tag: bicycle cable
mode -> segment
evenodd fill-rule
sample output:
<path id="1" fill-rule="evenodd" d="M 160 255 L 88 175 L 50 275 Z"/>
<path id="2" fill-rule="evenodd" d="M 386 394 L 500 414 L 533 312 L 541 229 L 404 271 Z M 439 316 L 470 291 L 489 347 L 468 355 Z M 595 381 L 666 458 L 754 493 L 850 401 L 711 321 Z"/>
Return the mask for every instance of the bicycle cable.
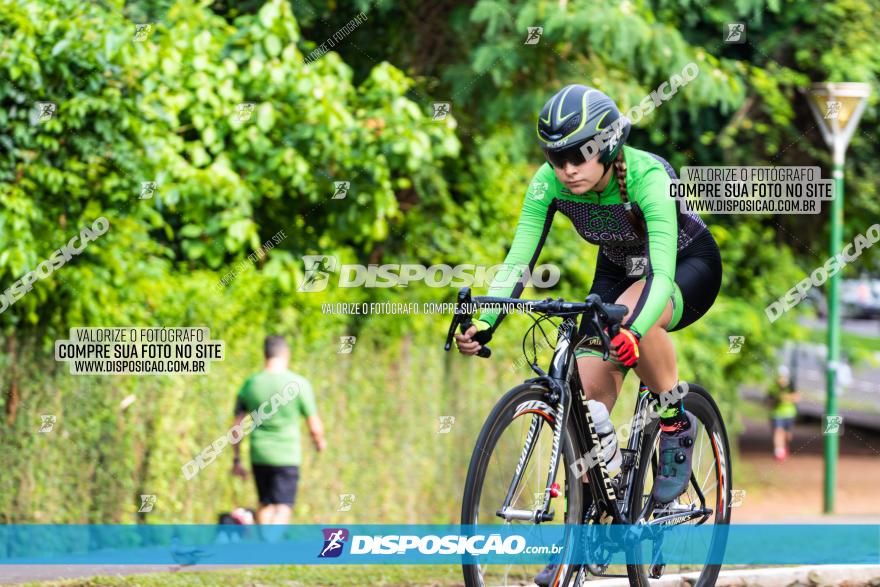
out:
<path id="1" fill-rule="evenodd" d="M 528 316 L 533 320 L 533 324 L 527 331 L 522 341 L 522 348 L 523 356 L 529 364 L 533 366 L 537 361 L 537 349 L 538 343 L 536 339 L 536 329 L 539 329 L 548 347 L 555 349 L 555 341 L 551 342 L 548 334 L 540 323 L 547 321 L 554 325 L 557 335 L 562 327 L 551 320 L 558 317 L 565 317 L 564 323 L 572 317 L 580 315 L 580 312 L 572 312 L 570 313 L 550 315 L 542 314 L 537 318 L 529 312 Z M 529 355 L 526 346 L 526 342 L 530 333 L 532 337 L 532 355 L 533 359 L 529 361 Z"/>

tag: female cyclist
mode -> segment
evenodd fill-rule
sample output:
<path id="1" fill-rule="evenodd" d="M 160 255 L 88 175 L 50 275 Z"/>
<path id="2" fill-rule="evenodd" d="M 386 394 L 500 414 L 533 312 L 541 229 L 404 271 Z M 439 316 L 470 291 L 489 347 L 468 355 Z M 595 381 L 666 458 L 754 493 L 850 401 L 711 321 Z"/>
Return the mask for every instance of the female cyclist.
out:
<path id="1" fill-rule="evenodd" d="M 581 85 L 567 85 L 546 103 L 537 122 L 537 135 L 548 161 L 535 173 L 525 197 L 519 221 L 505 264 L 513 270 L 503 279 L 494 279 L 488 296 L 521 296 L 524 267 L 533 270 L 557 210 L 569 218 L 583 239 L 600 247 L 591 291 L 606 301 L 626 305 L 630 310 L 619 333 L 612 340 L 612 361 L 603 361 L 598 351 L 586 347 L 575 351 L 586 397 L 603 402 L 612 411 L 628 368 L 632 368 L 651 392 L 670 399 L 680 396 L 675 350 L 669 332 L 691 325 L 711 308 L 720 288 L 723 273 L 719 249 L 705 223 L 694 213 L 680 211 L 678 202 L 669 196 L 670 179 L 676 176 L 669 163 L 657 155 L 625 145 L 631 126 L 610 98 L 598 90 Z M 690 478 L 696 423 L 679 398 L 660 414 L 660 467 L 651 492 L 656 502 L 669 503 L 684 492 Z M 459 351 L 467 355 L 475 355 L 503 320 L 504 314 L 485 312 L 466 333 L 456 335 Z M 583 152 L 599 154 L 587 160 Z M 631 269 L 641 266 L 644 270 L 638 275 Z"/>

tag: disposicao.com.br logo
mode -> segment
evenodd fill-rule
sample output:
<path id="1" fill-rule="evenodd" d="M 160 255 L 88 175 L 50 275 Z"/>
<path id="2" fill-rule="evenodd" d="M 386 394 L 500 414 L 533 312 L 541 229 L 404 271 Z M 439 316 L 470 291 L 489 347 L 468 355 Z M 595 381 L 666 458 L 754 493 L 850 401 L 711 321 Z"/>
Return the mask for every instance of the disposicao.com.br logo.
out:
<path id="1" fill-rule="evenodd" d="M 332 275 L 338 274 L 337 287 L 355 287 L 376 288 L 407 287 L 410 283 L 422 281 L 429 287 L 486 287 L 496 282 L 508 285 L 519 283 L 526 285 L 530 282 L 533 287 L 548 288 L 559 282 L 560 268 L 551 264 L 542 264 L 531 270 L 528 265 L 498 264 L 489 267 L 471 264 L 464 264 L 453 266 L 442 264 L 427 266 L 420 264 L 348 264 L 340 265 L 336 256 L 328 255 L 307 255 L 303 257 L 305 272 L 298 286 L 298 292 L 323 292 L 330 283 Z"/>
<path id="2" fill-rule="evenodd" d="M 326 528 L 322 530 L 324 536 L 324 540 L 322 549 L 317 558 L 331 558 L 338 557 L 342 554 L 344 546 L 349 536 L 349 531 L 344 528 Z"/>
<path id="3" fill-rule="evenodd" d="M 339 557 L 346 542 L 350 542 L 349 554 L 354 555 L 406 555 L 410 554 L 433 555 L 507 555 L 530 554 L 558 554 L 563 548 L 557 545 L 527 547 L 525 537 L 517 535 L 504 536 L 497 534 L 460 535 L 456 534 L 440 535 L 353 535 L 349 541 L 349 531 L 343 528 L 328 528 L 322 530 L 324 537 L 324 544 L 318 558 Z"/>
<path id="4" fill-rule="evenodd" d="M 492 534 L 487 536 L 481 535 L 466 536 L 458 535 L 449 535 L 439 536 L 435 535 L 419 536 L 413 535 L 353 536 L 350 554 L 407 554 L 411 551 L 426 555 L 438 554 L 443 555 L 485 555 L 489 554 L 510 555 L 520 554 L 526 552 L 526 541 L 524 537 L 515 535 L 504 538 L 499 534 Z"/>

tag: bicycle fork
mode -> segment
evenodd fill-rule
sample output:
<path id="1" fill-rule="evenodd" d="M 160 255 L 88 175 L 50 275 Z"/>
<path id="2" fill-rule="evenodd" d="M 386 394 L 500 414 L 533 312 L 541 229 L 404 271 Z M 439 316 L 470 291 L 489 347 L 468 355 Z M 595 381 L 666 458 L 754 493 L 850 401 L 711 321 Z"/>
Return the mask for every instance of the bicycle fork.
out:
<path id="1" fill-rule="evenodd" d="M 524 471 L 534 451 L 542 424 L 543 416 L 538 414 L 534 415 L 513 477 L 502 506 L 495 514 L 508 521 L 516 520 L 537 523 L 554 520 L 554 511 L 550 509 L 551 499 L 559 495 L 559 488 L 554 482 L 558 469 L 562 445 L 562 435 L 568 411 L 567 395 L 563 393 L 553 415 L 553 434 L 551 454 L 545 487 L 541 504 L 533 510 L 511 508 L 510 504 L 522 479 Z"/>
<path id="2" fill-rule="evenodd" d="M 550 508 L 552 498 L 559 496 L 560 488 L 554 481 L 557 474 L 562 448 L 562 436 L 571 406 L 571 394 L 566 383 L 567 364 L 573 359 L 569 350 L 568 329 L 562 328 L 557 338 L 557 344 L 551 364 L 549 376 L 538 369 L 540 379 L 558 398 L 554 412 L 552 447 L 546 482 L 541 505 L 533 510 L 511 508 L 510 503 L 522 478 L 523 472 L 534 450 L 542 423 L 539 413 L 534 416 L 513 478 L 509 487 L 502 507 L 495 514 L 508 521 L 517 520 L 538 523 L 554 520 L 554 512 Z"/>

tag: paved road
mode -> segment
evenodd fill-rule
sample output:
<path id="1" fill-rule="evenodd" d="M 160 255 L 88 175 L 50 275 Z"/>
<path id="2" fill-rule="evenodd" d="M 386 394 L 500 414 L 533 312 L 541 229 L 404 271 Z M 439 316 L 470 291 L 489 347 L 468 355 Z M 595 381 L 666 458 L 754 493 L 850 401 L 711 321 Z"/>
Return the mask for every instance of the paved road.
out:
<path id="1" fill-rule="evenodd" d="M 728 571 L 722 570 L 714 587 L 738 587 L 749 586 L 772 587 L 787 587 L 791 585 L 812 585 L 857 587 L 875 585 L 880 579 L 880 565 L 826 565 L 824 566 L 809 566 L 763 569 L 736 570 Z M 691 587 L 695 582 L 697 577 L 692 573 L 682 575 L 665 576 L 659 580 L 651 581 L 651 587 Z M 601 587 L 629 587 L 629 582 L 625 579 L 609 579 L 605 580 L 590 581 L 590 586 Z"/>
<path id="2" fill-rule="evenodd" d="M 841 327 L 843 331 L 864 336 L 875 337 L 880 337 L 880 320 L 859 320 L 845 319 L 841 321 Z M 822 319 L 816 319 L 804 317 L 798 321 L 802 324 L 817 329 L 826 329 L 827 320 Z"/>
<path id="3" fill-rule="evenodd" d="M 844 355 L 839 372 L 838 404 L 845 421 L 856 425 L 880 429 L 880 353 L 876 353 L 872 362 L 860 364 L 854 368 L 847 362 L 844 348 Z M 818 418 L 823 417 L 826 393 L 826 346 L 822 344 L 799 342 L 794 349 L 788 349 L 779 356 L 779 364 L 796 365 L 794 371 L 797 386 L 803 398 L 798 410 L 804 415 Z M 844 331 L 865 336 L 880 336 L 880 320 L 845 320 L 842 325 Z M 803 319 L 801 323 L 806 326 L 823 329 L 827 326 L 824 321 Z M 763 396 L 763 392 L 755 389 L 745 389 L 745 397 L 756 398 Z"/>
<path id="4" fill-rule="evenodd" d="M 772 441 L 769 422 L 763 419 L 759 421 L 745 420 L 743 432 L 737 440 L 739 452 L 735 465 L 734 488 L 743 492 L 740 505 L 732 511 L 733 523 L 880 524 L 880 509 L 876 489 L 880 484 L 880 432 L 848 426 L 840 440 L 840 458 L 838 463 L 835 507 L 836 515 L 822 516 L 824 469 L 822 425 L 817 421 L 805 421 L 795 426 L 790 457 L 780 463 L 772 457 Z"/>

